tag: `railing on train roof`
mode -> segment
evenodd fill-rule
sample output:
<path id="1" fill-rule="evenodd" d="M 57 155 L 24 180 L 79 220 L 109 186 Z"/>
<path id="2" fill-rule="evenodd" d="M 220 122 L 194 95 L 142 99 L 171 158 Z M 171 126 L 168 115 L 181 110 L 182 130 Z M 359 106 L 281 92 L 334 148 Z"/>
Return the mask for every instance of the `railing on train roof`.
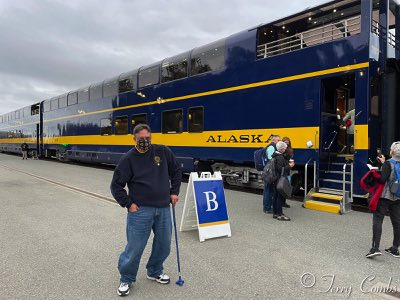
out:
<path id="1" fill-rule="evenodd" d="M 382 34 L 383 34 L 385 38 L 386 34 L 386 30 L 380 25 L 378 21 L 374 20 L 372 20 L 372 27 L 371 29 L 373 34 L 380 36 Z M 387 35 L 387 40 L 389 45 L 395 48 L 396 48 L 400 49 L 400 45 L 396 44 L 395 34 L 389 31 Z"/>
<path id="2" fill-rule="evenodd" d="M 361 33 L 361 19 L 360 16 L 358 16 L 343 20 L 306 31 L 284 38 L 257 46 L 257 58 L 264 58 L 289 52 L 311 46 L 354 35 Z"/>

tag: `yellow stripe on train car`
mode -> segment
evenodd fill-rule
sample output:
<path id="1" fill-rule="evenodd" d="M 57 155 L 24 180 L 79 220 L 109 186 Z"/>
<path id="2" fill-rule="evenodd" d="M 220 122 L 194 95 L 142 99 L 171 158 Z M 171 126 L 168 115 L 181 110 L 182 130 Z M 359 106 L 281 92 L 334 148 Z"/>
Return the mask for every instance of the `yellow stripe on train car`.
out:
<path id="1" fill-rule="evenodd" d="M 287 136 L 291 139 L 293 148 L 302 149 L 306 149 L 306 141 L 312 141 L 314 150 L 319 148 L 319 127 L 298 127 L 294 128 L 253 129 L 239 130 L 206 131 L 197 133 L 188 133 L 188 132 L 164 134 L 160 133 L 153 133 L 152 137 L 153 143 L 171 146 L 196 147 L 212 147 L 235 148 L 256 148 L 265 146 L 270 135 L 274 135 Z M 66 136 L 56 137 L 47 137 L 43 138 L 44 144 L 57 144 L 94 145 L 133 145 L 131 133 L 126 135 L 106 135 L 104 136 L 98 135 Z M 359 150 L 364 150 L 368 149 L 368 125 L 355 125 L 355 148 Z M 0 139 L 0 144 L 13 143 L 21 143 L 25 141 L 32 143 L 36 143 L 36 139 L 22 138 L 16 138 L 12 139 Z"/>

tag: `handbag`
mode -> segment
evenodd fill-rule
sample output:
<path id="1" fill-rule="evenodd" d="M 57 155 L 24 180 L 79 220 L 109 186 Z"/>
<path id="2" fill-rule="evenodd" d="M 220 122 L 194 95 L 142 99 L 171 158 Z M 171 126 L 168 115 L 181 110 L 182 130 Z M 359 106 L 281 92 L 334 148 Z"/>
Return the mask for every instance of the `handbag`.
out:
<path id="1" fill-rule="evenodd" d="M 286 199 L 291 197 L 293 188 L 288 179 L 285 175 L 284 177 L 284 167 L 282 167 L 281 177 L 278 180 L 276 187 L 277 191 Z"/>

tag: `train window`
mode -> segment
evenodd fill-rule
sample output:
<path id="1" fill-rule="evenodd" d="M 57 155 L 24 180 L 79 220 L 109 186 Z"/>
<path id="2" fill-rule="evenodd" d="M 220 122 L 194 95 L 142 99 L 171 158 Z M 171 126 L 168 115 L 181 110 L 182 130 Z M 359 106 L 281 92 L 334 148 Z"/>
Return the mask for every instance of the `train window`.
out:
<path id="1" fill-rule="evenodd" d="M 90 96 L 89 97 L 90 101 L 100 99 L 104 96 L 103 95 L 102 83 L 98 83 L 100 84 L 97 84 L 90 86 L 89 92 Z"/>
<path id="2" fill-rule="evenodd" d="M 164 111 L 162 114 L 162 133 L 179 133 L 183 131 L 183 113 L 182 109 L 177 109 L 179 110 Z"/>
<path id="3" fill-rule="evenodd" d="M 139 75 L 138 73 L 139 83 L 139 88 L 152 85 L 159 83 L 159 64 L 157 64 L 157 65 L 149 67 L 145 69 L 140 70 Z"/>
<path id="4" fill-rule="evenodd" d="M 135 115 L 132 115 L 131 120 L 132 132 L 136 125 L 143 124 L 147 124 L 147 114 L 139 114 Z"/>
<path id="5" fill-rule="evenodd" d="M 103 86 L 103 96 L 105 97 L 116 96 L 118 93 L 118 78 L 114 78 L 107 81 L 104 81 Z"/>
<path id="6" fill-rule="evenodd" d="M 67 106 L 67 95 L 64 95 L 60 97 L 59 100 L 59 108 L 63 108 Z"/>
<path id="7" fill-rule="evenodd" d="M 87 88 L 84 88 L 78 91 L 78 103 L 83 103 L 89 101 L 89 87 L 85 87 Z"/>
<path id="8" fill-rule="evenodd" d="M 188 109 L 188 131 L 191 132 L 202 132 L 204 129 L 204 107 L 193 107 Z"/>
<path id="9" fill-rule="evenodd" d="M 117 135 L 121 135 L 128 134 L 128 116 L 124 116 L 120 117 L 116 117 L 115 122 L 115 134 Z"/>
<path id="10" fill-rule="evenodd" d="M 193 50 L 191 56 L 191 75 L 194 75 L 210 71 L 218 70 L 224 68 L 225 64 L 225 40 L 221 40 L 210 44 Z"/>
<path id="11" fill-rule="evenodd" d="M 119 93 L 122 93 L 134 90 L 138 89 L 137 88 L 137 70 L 127 73 L 121 74 L 119 78 Z"/>
<path id="12" fill-rule="evenodd" d="M 46 112 L 50 111 L 50 100 L 46 100 L 45 102 L 44 100 L 43 107 L 44 112 Z"/>
<path id="13" fill-rule="evenodd" d="M 50 110 L 54 110 L 58 109 L 58 98 L 54 98 L 56 99 L 51 99 L 50 102 Z"/>
<path id="14" fill-rule="evenodd" d="M 112 133 L 112 123 L 111 119 L 107 118 L 108 119 L 101 119 L 100 125 L 101 129 L 101 135 L 111 135 Z"/>
<path id="15" fill-rule="evenodd" d="M 188 53 L 167 59 L 164 60 L 161 67 L 161 83 L 175 80 L 187 77 L 188 73 Z"/>
<path id="16" fill-rule="evenodd" d="M 77 92 L 72 92 L 74 93 L 70 93 L 68 96 L 68 106 L 73 105 L 78 103 L 78 96 Z"/>
<path id="17" fill-rule="evenodd" d="M 20 118 L 20 111 L 16 111 L 15 114 L 15 118 L 18 119 Z"/>

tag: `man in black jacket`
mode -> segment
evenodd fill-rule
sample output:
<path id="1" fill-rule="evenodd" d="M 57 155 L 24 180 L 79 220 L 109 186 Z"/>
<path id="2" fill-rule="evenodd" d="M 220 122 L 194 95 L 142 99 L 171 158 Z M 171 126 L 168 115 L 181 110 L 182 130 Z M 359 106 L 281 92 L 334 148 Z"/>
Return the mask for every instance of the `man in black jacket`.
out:
<path id="1" fill-rule="evenodd" d="M 151 144 L 151 128 L 144 124 L 139 124 L 134 128 L 133 133 L 136 145 L 121 158 L 115 170 L 111 185 L 111 191 L 114 197 L 121 206 L 128 208 L 127 225 L 127 245 L 119 257 L 118 268 L 121 276 L 120 285 L 116 293 L 120 296 L 125 296 L 129 294 L 131 284 L 135 282 L 141 257 L 148 240 L 151 230 L 153 230 L 154 236 L 151 255 L 147 264 L 147 278 L 163 284 L 170 283 L 170 278 L 163 271 L 163 264 L 170 252 L 170 248 L 172 229 L 170 210 L 170 204 L 175 205 L 177 201 L 181 182 L 182 174 L 180 166 L 171 150 L 167 146 Z M 129 193 L 124 189 L 127 184 Z"/>

